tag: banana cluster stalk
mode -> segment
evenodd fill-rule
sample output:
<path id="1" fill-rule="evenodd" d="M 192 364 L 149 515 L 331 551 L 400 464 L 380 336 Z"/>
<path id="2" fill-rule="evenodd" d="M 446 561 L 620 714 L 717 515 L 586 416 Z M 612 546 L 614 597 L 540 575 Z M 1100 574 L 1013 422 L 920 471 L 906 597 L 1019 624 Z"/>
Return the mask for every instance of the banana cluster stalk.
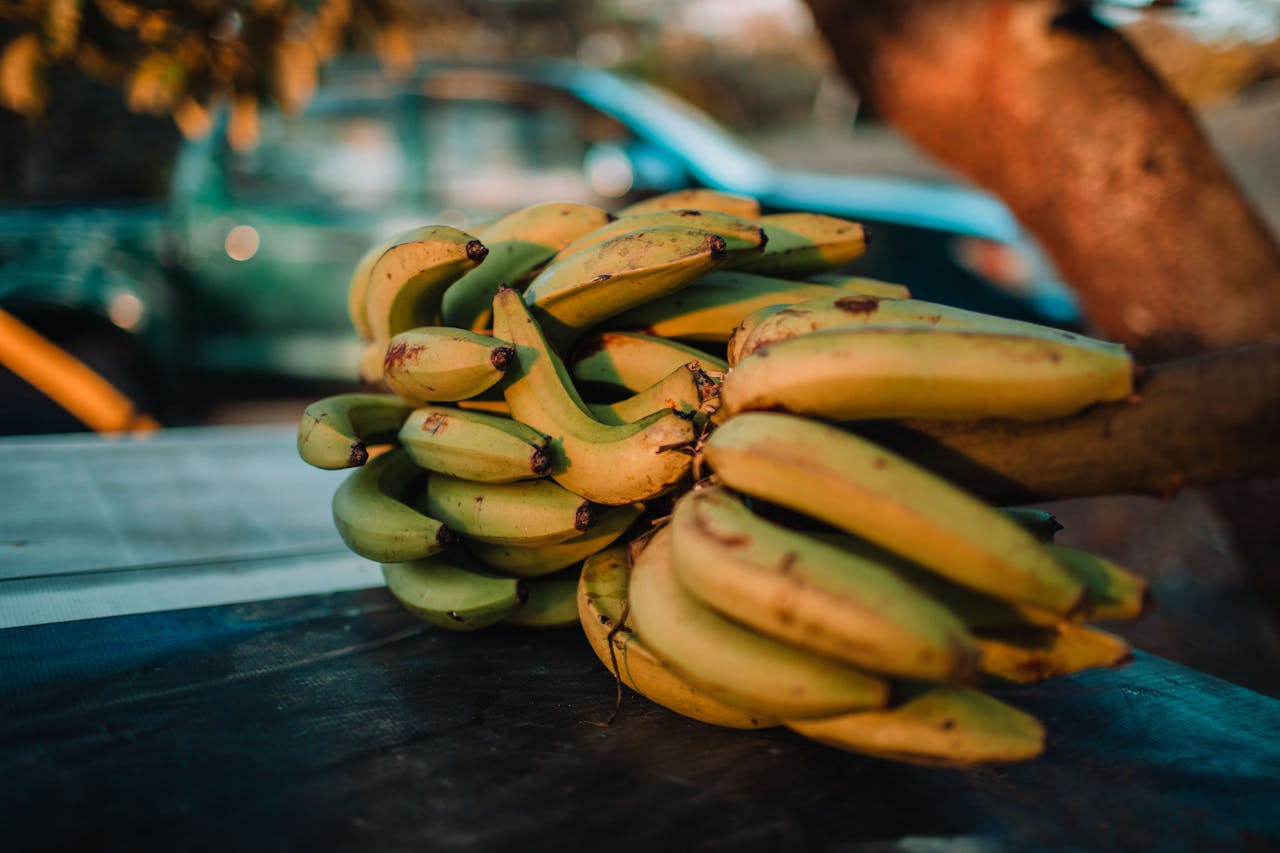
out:
<path id="1" fill-rule="evenodd" d="M 859 422 L 883 418 L 1053 419 L 1134 395 L 1135 363 L 1122 346 L 1065 331 L 913 299 L 904 285 L 851 275 L 847 267 L 867 250 L 863 224 L 811 212 L 763 212 L 755 199 L 706 189 L 660 195 L 613 211 L 570 201 L 522 207 L 469 232 L 434 223 L 405 232 L 365 253 L 347 281 L 350 320 L 365 345 L 354 371 L 368 388 L 313 402 L 299 423 L 297 452 L 311 466 L 347 470 L 332 499 L 335 527 L 353 553 L 380 564 L 389 594 L 425 623 L 447 630 L 578 626 L 616 684 L 689 718 L 729 728 L 785 727 L 796 735 L 875 758 L 952 767 L 1033 759 L 1045 750 L 1046 729 L 1015 705 L 1015 686 L 1127 662 L 1134 651 L 1124 639 L 1092 622 L 1135 619 L 1151 604 L 1145 580 L 1099 555 L 1053 543 L 1060 526 L 1050 514 L 1027 507 L 995 507 L 858 435 Z"/>

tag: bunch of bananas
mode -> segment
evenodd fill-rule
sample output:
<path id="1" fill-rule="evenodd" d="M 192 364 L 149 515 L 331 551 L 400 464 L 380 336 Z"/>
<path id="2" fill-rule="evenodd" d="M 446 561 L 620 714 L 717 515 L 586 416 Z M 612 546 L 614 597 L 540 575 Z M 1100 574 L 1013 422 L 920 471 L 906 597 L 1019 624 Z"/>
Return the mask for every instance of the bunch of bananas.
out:
<path id="1" fill-rule="evenodd" d="M 1133 395 L 1134 363 L 1124 347 L 1050 328 L 914 300 L 903 286 L 834 273 L 866 249 L 860 224 L 812 213 L 763 214 L 753 199 L 696 189 L 662 196 L 613 212 L 580 203 L 550 203 L 517 210 L 470 233 L 446 226 L 417 228 L 369 251 L 349 281 L 351 321 L 367 343 L 358 370 L 370 391 L 326 397 L 308 407 L 299 426 L 298 452 L 310 465 L 351 471 L 333 495 L 334 524 L 353 552 L 381 564 L 389 591 L 411 612 L 442 628 L 467 630 L 503 623 L 541 627 L 580 625 L 597 655 L 621 683 L 676 712 L 737 729 L 784 725 L 804 736 L 867 755 L 949 766 L 1030 759 L 1045 749 L 1042 724 L 984 690 L 1124 663 L 1131 646 L 1090 622 L 1136 618 L 1149 602 L 1143 579 L 1095 555 L 1052 543 L 1057 524 L 1047 513 L 994 506 L 857 434 L 860 422 L 890 418 L 1045 420 Z"/>

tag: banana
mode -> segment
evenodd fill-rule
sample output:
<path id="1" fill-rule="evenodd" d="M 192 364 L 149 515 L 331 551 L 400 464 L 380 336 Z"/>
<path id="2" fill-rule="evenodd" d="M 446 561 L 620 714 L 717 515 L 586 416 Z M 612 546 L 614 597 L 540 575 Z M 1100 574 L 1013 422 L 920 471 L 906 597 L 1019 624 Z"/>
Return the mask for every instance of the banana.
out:
<path id="1" fill-rule="evenodd" d="M 673 411 L 657 412 L 633 423 L 619 426 L 603 424 L 590 416 L 568 377 L 563 364 L 547 342 L 518 292 L 503 288 L 494 299 L 494 334 L 516 346 L 516 363 L 502 383 L 504 395 L 514 418 L 551 437 L 557 459 L 550 475 L 557 483 L 593 502 L 612 505 L 645 501 L 667 492 L 688 478 L 693 460 L 687 452 L 696 437 L 695 424 Z"/>
<path id="2" fill-rule="evenodd" d="M 1064 528 L 1052 513 L 1044 510 L 1022 507 L 998 507 L 999 511 L 1007 517 L 1017 522 L 1040 541 L 1046 544 L 1053 543 L 1056 533 Z"/>
<path id="3" fill-rule="evenodd" d="M 726 251 L 734 256 L 762 251 L 767 239 L 761 226 L 750 220 L 716 211 L 693 209 L 668 209 L 618 217 L 611 222 L 584 235 L 564 248 L 554 260 L 558 261 L 585 248 L 629 232 L 668 226 L 673 226 L 696 229 L 719 235 L 726 240 Z"/>
<path id="4" fill-rule="evenodd" d="M 499 284 L 515 285 L 534 273 L 572 242 L 606 225 L 612 218 L 611 214 L 596 206 L 574 202 L 551 202 L 518 209 L 475 231 L 489 252 L 483 263 L 460 278 L 445 291 L 442 303 L 443 321 L 446 325 L 479 331 L 491 325 L 491 302 Z"/>
<path id="5" fill-rule="evenodd" d="M 376 261 L 392 243 L 388 242 L 373 246 L 359 258 L 350 277 L 348 287 L 348 316 L 358 337 L 364 340 L 370 340 L 375 336 L 369 323 L 366 311 L 366 295 L 368 290 L 369 276 Z"/>
<path id="6" fill-rule="evenodd" d="M 465 538 L 493 544 L 534 546 L 554 544 L 579 535 L 593 526 L 596 520 L 595 508 L 590 502 L 546 478 L 504 483 L 482 483 L 433 472 L 429 476 L 422 504 L 428 514 L 439 519 L 455 533 Z"/>
<path id="7" fill-rule="evenodd" d="M 780 410 L 835 421 L 883 418 L 979 419 L 988 418 L 1038 420 L 1070 415 L 1098 402 L 1122 400 L 1133 395 L 1133 361 L 1127 353 L 1020 335 L 982 331 L 867 327 L 821 331 L 771 343 L 740 359 L 721 381 L 721 403 L 727 417 L 749 410 Z"/>
<path id="8" fill-rule="evenodd" d="M 357 378 L 365 387 L 383 390 L 387 389 L 382 380 L 382 373 L 388 341 L 364 341 L 357 360 L 356 369 Z"/>
<path id="9" fill-rule="evenodd" d="M 441 521 L 418 512 L 411 504 L 419 490 L 423 474 L 402 451 L 395 449 L 380 455 L 364 466 L 351 472 L 338 487 L 332 499 L 333 518 L 340 537 L 355 554 L 377 562 L 394 563 L 424 558 L 437 554 L 453 540 L 452 533 Z"/>
<path id="10" fill-rule="evenodd" d="M 1133 661 L 1133 650 L 1129 643 L 1120 637 L 1090 626 L 1064 622 L 1052 627 L 1012 629 L 980 633 L 977 641 L 981 650 L 981 669 L 983 673 L 1004 681 L 1022 684 L 1037 682 L 1095 668 L 1117 667 Z"/>
<path id="11" fill-rule="evenodd" d="M 738 347 L 736 358 L 741 359 L 762 346 L 778 341 L 827 330 L 868 327 L 885 328 L 927 328 L 984 331 L 1022 335 L 1113 352 L 1123 352 L 1123 346 L 1051 327 L 909 298 L 893 298 L 830 291 L 809 301 L 802 301 L 759 321 Z"/>
<path id="12" fill-rule="evenodd" d="M 853 276 L 842 273 L 820 273 L 804 278 L 808 281 L 837 287 L 848 291 L 886 298 L 911 298 L 911 292 L 907 285 L 859 276 Z"/>
<path id="13" fill-rule="evenodd" d="M 590 414 L 596 419 L 606 424 L 624 424 L 634 422 L 660 410 L 672 410 L 691 418 L 702 408 L 703 404 L 716 395 L 717 384 L 711 377 L 694 364 L 685 364 L 677 367 L 672 372 L 649 387 L 616 403 L 608 404 L 588 404 Z"/>
<path id="14" fill-rule="evenodd" d="M 382 564 L 381 569 L 389 591 L 409 612 L 432 625 L 449 630 L 475 630 L 484 628 L 510 618 L 521 610 L 529 594 L 525 582 L 519 579 L 500 576 L 470 567 L 459 561 L 456 554 L 443 553 L 411 561 Z"/>
<path id="15" fill-rule="evenodd" d="M 695 361 L 704 372 L 721 375 L 727 368 L 726 362 L 716 356 L 681 342 L 647 334 L 628 332 L 603 332 L 590 335 L 577 343 L 569 368 L 573 379 L 583 384 L 639 392 L 657 382 L 674 370 Z"/>
<path id="16" fill-rule="evenodd" d="M 631 621 L 642 640 L 659 657 L 697 688 L 730 704 L 761 714 L 782 717 L 818 717 L 883 706 L 888 700 L 888 683 L 836 660 L 818 655 L 743 627 L 716 613 L 691 596 L 678 581 L 673 564 L 674 544 L 669 527 L 656 532 L 634 559 L 629 591 Z"/>
<path id="17" fill-rule="evenodd" d="M 628 545 L 617 545 L 598 551 L 584 562 L 578 589 L 577 602 L 579 620 L 590 646 L 604 666 L 628 687 L 652 701 L 686 717 L 713 725 L 738 729 L 756 729 L 778 726 L 777 718 L 747 712 L 707 695 L 689 683 L 653 654 L 627 623 L 629 606 L 628 597 L 631 564 Z"/>
<path id="18" fill-rule="evenodd" d="M 572 340 L 611 317 L 647 301 L 681 289 L 724 263 L 728 255 L 726 241 L 721 236 L 692 228 L 666 226 L 625 233 L 589 247 L 546 266 L 524 290 L 524 300 L 532 307 L 547 337 L 562 352 L 567 352 Z"/>
<path id="19" fill-rule="evenodd" d="M 642 503 L 603 507 L 597 514 L 596 523 L 586 532 L 558 543 L 540 546 L 500 545 L 477 542 L 467 542 L 469 551 L 481 562 L 504 573 L 525 577 L 539 577 L 581 562 L 593 554 L 610 545 L 622 535 L 640 515 L 645 507 Z"/>
<path id="20" fill-rule="evenodd" d="M 511 419 L 510 409 L 499 391 L 499 396 L 495 397 L 484 394 L 469 399 L 457 401 L 455 405 L 461 409 L 485 413 L 504 418 Z"/>
<path id="21" fill-rule="evenodd" d="M 488 250 L 480 240 L 458 229 L 443 225 L 430 225 L 403 233 L 377 258 L 370 271 L 365 299 L 365 312 L 372 339 L 384 343 L 400 332 L 422 326 L 438 325 L 441 321 L 441 306 L 444 292 L 455 281 L 485 259 Z"/>
<path id="22" fill-rule="evenodd" d="M 1044 752 L 1045 734 L 1043 726 L 1033 717 L 975 689 L 943 685 L 914 685 L 905 700 L 886 709 L 856 712 L 826 719 L 785 720 L 786 726 L 800 734 L 830 746 L 862 754 L 914 764 L 958 768 L 981 764 L 1023 761 L 1038 757 Z"/>
<path id="23" fill-rule="evenodd" d="M 471 398 L 494 386 L 504 375 L 514 355 L 514 349 L 507 343 L 485 335 L 463 329 L 444 326 L 423 326 L 401 332 L 392 337 L 386 347 L 381 378 L 386 387 L 406 400 L 417 405 L 427 402 L 454 401 Z"/>
<path id="24" fill-rule="evenodd" d="M 297 447 L 300 457 L 309 464 L 322 469 L 340 469 L 364 465 L 369 459 L 369 446 L 391 443 L 413 408 L 394 394 L 358 393 L 334 394 L 312 403 L 306 407 L 300 420 L 297 438 Z"/>
<path id="25" fill-rule="evenodd" d="M 839 268 L 864 254 L 868 241 L 866 229 L 861 224 L 822 214 L 806 212 L 789 212 L 766 215 L 758 219 L 769 240 L 760 254 L 733 259 L 733 266 L 746 271 L 767 275 L 798 278 Z"/>
<path id="26" fill-rule="evenodd" d="M 1148 583 L 1142 578 L 1109 560 L 1081 549 L 1058 545 L 1049 545 L 1047 551 L 1070 573 L 1085 585 L 1088 595 L 1088 614 L 1090 618 L 1102 620 L 1127 620 L 1137 618 L 1150 606 L 1152 601 Z"/>
<path id="27" fill-rule="evenodd" d="M 661 194 L 627 205 L 616 211 L 616 215 L 620 217 L 636 215 L 657 210 L 692 209 L 721 212 L 746 219 L 758 218 L 761 212 L 758 200 L 748 196 L 723 192 L 704 188 L 690 188 Z"/>
<path id="28" fill-rule="evenodd" d="M 717 481 L 733 489 L 823 521 L 966 586 L 1001 599 L 1016 601 L 1063 615 L 1078 614 L 1087 604 L 1086 590 L 1033 535 L 975 497 L 904 458 L 830 424 L 786 414 L 752 412 L 730 418 L 709 435 L 701 450 Z"/>
<path id="29" fill-rule="evenodd" d="M 487 483 L 505 483 L 542 477 L 549 472 L 554 460 L 547 437 L 521 423 L 497 415 L 442 406 L 427 405 L 414 410 L 405 421 L 398 434 L 399 442 L 417 465 L 425 469 L 472 481 Z"/>
<path id="30" fill-rule="evenodd" d="M 580 567 L 574 566 L 546 576 L 524 581 L 528 594 L 527 599 L 505 619 L 506 623 L 520 627 L 535 628 L 560 628 L 578 625 L 577 594 L 581 571 Z"/>

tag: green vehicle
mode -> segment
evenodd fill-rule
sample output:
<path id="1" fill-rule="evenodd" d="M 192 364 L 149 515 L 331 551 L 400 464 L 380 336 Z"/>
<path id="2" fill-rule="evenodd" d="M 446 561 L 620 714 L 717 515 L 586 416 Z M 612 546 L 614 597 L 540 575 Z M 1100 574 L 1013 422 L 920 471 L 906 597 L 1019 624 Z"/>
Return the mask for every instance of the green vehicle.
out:
<path id="1" fill-rule="evenodd" d="M 365 249 L 409 227 L 436 222 L 465 228 L 517 207 L 549 200 L 578 200 L 611 208 L 654 193 L 695 185 L 755 196 L 766 210 L 813 210 L 863 221 L 873 237 L 871 250 L 849 270 L 907 284 L 922 298 L 1068 327 L 1079 319 L 1071 296 L 998 201 L 965 188 L 870 177 L 784 173 L 698 111 L 668 93 L 606 71 L 555 60 L 498 65 L 429 64 L 407 79 L 389 81 L 373 67 L 332 67 L 308 109 L 298 115 L 262 114 L 260 143 L 249 151 L 233 151 L 221 128 L 181 147 L 165 205 L 94 208 L 0 208 L 0 306 L 56 340 L 171 425 L 192 419 L 208 399 L 247 381 L 263 392 L 297 397 L 355 387 L 356 342 L 346 314 L 346 281 Z M 78 426 L 10 373 L 0 376 L 0 433 L 59 431 Z"/>

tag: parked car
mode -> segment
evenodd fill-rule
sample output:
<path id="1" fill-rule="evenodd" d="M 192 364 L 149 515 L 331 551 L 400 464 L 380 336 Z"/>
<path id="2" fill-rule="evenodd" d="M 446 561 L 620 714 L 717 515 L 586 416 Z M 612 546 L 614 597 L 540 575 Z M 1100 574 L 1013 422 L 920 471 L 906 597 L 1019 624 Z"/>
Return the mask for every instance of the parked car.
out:
<path id="1" fill-rule="evenodd" d="M 253 377 L 286 389 L 288 383 L 353 384 L 357 345 L 345 313 L 346 281 L 356 259 L 370 246 L 406 228 L 433 222 L 470 226 L 517 207 L 552 199 L 584 201 L 612 208 L 651 194 L 697 185 L 756 197 L 766 210 L 813 210 L 863 221 L 872 235 L 871 249 L 850 271 L 907 284 L 922 298 L 1069 327 L 1078 320 L 1073 299 L 1005 208 L 995 199 L 960 186 L 912 182 L 877 176 L 832 176 L 782 171 L 699 111 L 671 94 L 624 76 L 566 61 L 544 60 L 498 64 L 427 63 L 407 78 L 391 80 L 373 65 L 335 64 L 307 109 L 296 116 L 264 111 L 258 145 L 236 151 L 220 123 L 207 137 L 183 144 L 165 204 L 152 207 L 0 209 L 0 305 L 68 346 L 171 422 L 210 380 Z M 8 406 L 0 430 L 25 431 L 23 406 Z"/>

